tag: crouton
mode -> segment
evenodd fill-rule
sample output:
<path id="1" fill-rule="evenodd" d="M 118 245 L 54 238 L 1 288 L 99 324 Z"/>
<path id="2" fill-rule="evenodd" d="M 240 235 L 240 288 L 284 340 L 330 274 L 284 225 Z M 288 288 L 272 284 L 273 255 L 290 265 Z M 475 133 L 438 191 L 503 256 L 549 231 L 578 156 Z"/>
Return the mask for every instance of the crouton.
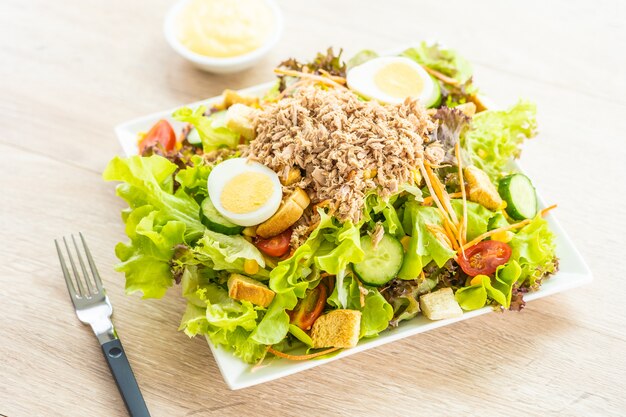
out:
<path id="1" fill-rule="evenodd" d="M 469 166 L 463 169 L 463 172 L 468 185 L 468 196 L 469 200 L 482 205 L 491 210 L 496 210 L 501 208 L 503 201 L 498 192 L 495 186 L 491 181 L 485 172 L 474 166 Z"/>
<path id="2" fill-rule="evenodd" d="M 280 180 L 282 185 L 287 186 L 294 184 L 299 181 L 300 181 L 301 177 L 301 173 L 299 168 L 293 167 L 289 169 L 289 170 L 286 177 L 282 177 Z"/>
<path id="3" fill-rule="evenodd" d="M 264 238 L 268 238 L 280 234 L 296 222 L 302 215 L 305 208 L 309 205 L 310 200 L 307 194 L 301 188 L 296 188 L 294 192 L 286 198 L 275 214 L 257 227 L 256 234 Z"/>
<path id="4" fill-rule="evenodd" d="M 345 348 L 350 348 L 357 345 L 359 338 L 360 330 L 361 312 L 356 310 L 341 309 L 330 312 L 319 317 L 314 323 L 311 332 L 311 336 L 314 348 L 334 347 Z"/>
<path id="5" fill-rule="evenodd" d="M 442 288 L 442 289 L 420 296 L 419 301 L 420 309 L 427 318 L 431 320 L 438 320 L 458 317 L 462 316 L 463 312 L 455 298 L 452 288 Z"/>
<path id="6" fill-rule="evenodd" d="M 239 274 L 233 273 L 229 278 L 227 283 L 229 291 L 229 295 L 232 299 L 249 301 L 252 304 L 264 307 L 268 307 L 271 303 L 275 295 L 275 293 L 264 284 L 254 279 Z"/>
<path id="7" fill-rule="evenodd" d="M 236 103 L 229 107 L 226 114 L 226 127 L 239 134 L 248 141 L 254 139 L 256 135 L 253 122 L 254 117 L 256 110 L 241 103 Z"/>
<path id="8" fill-rule="evenodd" d="M 234 104 L 238 103 L 253 107 L 258 107 L 259 98 L 255 96 L 248 96 L 239 94 L 237 91 L 227 89 L 223 91 L 223 108 L 227 109 Z"/>
<path id="9" fill-rule="evenodd" d="M 465 115 L 469 117 L 473 117 L 476 112 L 476 106 L 477 105 L 472 102 L 468 102 L 459 105 L 454 108 L 457 109 L 464 113 Z"/>

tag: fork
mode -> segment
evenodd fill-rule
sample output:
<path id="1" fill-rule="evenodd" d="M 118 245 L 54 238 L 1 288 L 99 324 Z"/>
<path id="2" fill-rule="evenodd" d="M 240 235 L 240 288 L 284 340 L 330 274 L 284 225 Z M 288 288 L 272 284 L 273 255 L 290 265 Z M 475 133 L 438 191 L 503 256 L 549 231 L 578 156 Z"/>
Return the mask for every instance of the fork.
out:
<path id="1" fill-rule="evenodd" d="M 149 413 L 122 345 L 111 320 L 112 306 L 106 293 L 93 259 L 83 235 L 79 233 L 82 246 L 91 274 L 89 274 L 74 235 L 71 235 L 72 246 L 78 262 L 79 268 L 75 262 L 67 240 L 64 236 L 62 239 L 72 273 L 68 269 L 61 247 L 55 238 L 55 245 L 67 287 L 78 318 L 84 324 L 90 324 L 99 342 L 112 374 L 129 413 L 132 417 L 149 416 Z"/>

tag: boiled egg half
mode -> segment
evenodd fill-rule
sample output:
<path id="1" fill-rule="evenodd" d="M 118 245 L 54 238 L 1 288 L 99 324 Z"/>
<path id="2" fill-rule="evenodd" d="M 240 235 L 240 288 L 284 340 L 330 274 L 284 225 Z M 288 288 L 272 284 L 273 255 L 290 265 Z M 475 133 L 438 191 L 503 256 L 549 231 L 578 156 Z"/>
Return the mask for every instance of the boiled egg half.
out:
<path id="1" fill-rule="evenodd" d="M 251 226 L 260 224 L 271 217 L 279 208 L 282 198 L 282 190 L 278 175 L 272 170 L 263 164 L 249 161 L 245 158 L 232 158 L 224 161 L 215 166 L 208 178 L 208 191 L 211 201 L 219 213 L 233 223 L 242 226 Z"/>
<path id="2" fill-rule="evenodd" d="M 441 96 L 439 85 L 426 71 L 421 65 L 406 57 L 389 56 L 391 57 L 379 57 L 368 61 L 349 70 L 347 77 L 347 83 L 350 88 L 360 95 L 368 99 L 374 99 L 387 104 L 400 104 L 408 97 L 417 99 L 426 107 L 432 107 L 439 103 Z"/>

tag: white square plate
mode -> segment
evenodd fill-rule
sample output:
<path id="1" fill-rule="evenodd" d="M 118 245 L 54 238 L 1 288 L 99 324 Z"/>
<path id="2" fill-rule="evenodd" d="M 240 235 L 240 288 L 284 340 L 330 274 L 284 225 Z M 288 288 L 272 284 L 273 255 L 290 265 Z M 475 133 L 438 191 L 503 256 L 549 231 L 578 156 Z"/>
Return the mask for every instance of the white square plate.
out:
<path id="1" fill-rule="evenodd" d="M 314 367 L 369 349 L 458 321 L 467 319 L 493 311 L 490 306 L 478 310 L 467 312 L 460 318 L 437 321 L 431 321 L 423 316 L 402 323 L 396 328 L 386 330 L 376 338 L 361 340 L 355 348 L 347 349 L 332 357 L 325 359 L 302 361 L 291 361 L 278 358 L 266 361 L 262 366 L 254 369 L 221 347 L 216 347 L 209 341 L 210 346 L 217 364 L 228 386 L 234 390 L 251 386 L 289 375 Z M 540 298 L 588 283 L 592 280 L 591 272 L 583 259 L 551 212 L 547 219 L 556 236 L 557 252 L 559 259 L 559 273 L 544 281 L 541 290 L 525 295 L 524 300 L 529 301 Z M 147 132 L 159 119 L 168 119 L 176 129 L 182 128 L 182 124 L 171 119 L 174 109 L 156 113 L 124 123 L 116 127 L 115 131 L 126 156 L 137 154 L 137 132 Z M 262 96 L 274 83 L 270 82 L 240 91 L 245 94 Z M 211 105 L 220 101 L 221 96 L 186 105 L 193 108 L 201 104 Z M 542 199 L 539 203 L 544 206 Z"/>

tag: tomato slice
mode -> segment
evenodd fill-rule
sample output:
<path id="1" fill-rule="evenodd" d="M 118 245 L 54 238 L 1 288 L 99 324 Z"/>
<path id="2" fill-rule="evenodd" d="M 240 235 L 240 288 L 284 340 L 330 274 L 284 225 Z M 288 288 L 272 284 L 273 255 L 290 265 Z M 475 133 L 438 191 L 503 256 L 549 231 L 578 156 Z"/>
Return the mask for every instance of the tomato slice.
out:
<path id="1" fill-rule="evenodd" d="M 148 132 L 141 140 L 138 145 L 141 154 L 146 148 L 159 145 L 166 151 L 172 151 L 176 145 L 176 135 L 170 123 L 165 120 L 159 120 Z"/>
<path id="2" fill-rule="evenodd" d="M 287 230 L 276 236 L 266 239 L 257 237 L 254 242 L 255 246 L 264 253 L 270 256 L 276 257 L 280 257 L 287 253 L 289 249 L 291 239 L 292 229 L 287 229 Z"/>
<path id="3" fill-rule="evenodd" d="M 490 241 L 483 241 L 465 250 L 465 258 L 459 255 L 458 262 L 464 272 L 470 276 L 475 276 L 481 274 L 487 275 L 492 274 L 496 271 L 497 267 L 506 263 L 511 256 L 512 250 L 508 244 L 500 241 L 488 240 Z"/>
<path id="4" fill-rule="evenodd" d="M 307 290 L 305 298 L 301 299 L 293 310 L 289 312 L 290 318 L 290 323 L 293 324 L 306 331 L 310 330 L 313 324 L 321 314 L 324 309 L 328 295 L 328 288 L 324 282 L 320 282 L 317 287 Z"/>

